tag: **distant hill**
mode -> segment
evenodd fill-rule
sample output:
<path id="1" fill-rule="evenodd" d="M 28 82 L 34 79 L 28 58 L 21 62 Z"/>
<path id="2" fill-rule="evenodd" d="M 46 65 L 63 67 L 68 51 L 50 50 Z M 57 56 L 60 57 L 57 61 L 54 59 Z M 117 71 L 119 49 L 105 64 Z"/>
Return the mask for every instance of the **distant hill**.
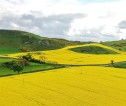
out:
<path id="1" fill-rule="evenodd" d="M 34 51 L 45 50 L 49 50 L 58 49 L 66 46 L 71 45 L 81 44 L 81 42 L 73 41 L 69 41 L 64 39 L 50 38 L 43 37 L 27 32 L 15 30 L 0 30 L 0 54 L 15 53 L 23 51 L 23 52 L 28 51 Z M 84 44 L 83 42 L 82 44 Z"/>
<path id="2" fill-rule="evenodd" d="M 101 43 L 107 46 L 109 46 L 122 51 L 126 51 L 126 40 L 122 40 L 124 39 L 118 41 L 114 41 L 104 42 Z"/>

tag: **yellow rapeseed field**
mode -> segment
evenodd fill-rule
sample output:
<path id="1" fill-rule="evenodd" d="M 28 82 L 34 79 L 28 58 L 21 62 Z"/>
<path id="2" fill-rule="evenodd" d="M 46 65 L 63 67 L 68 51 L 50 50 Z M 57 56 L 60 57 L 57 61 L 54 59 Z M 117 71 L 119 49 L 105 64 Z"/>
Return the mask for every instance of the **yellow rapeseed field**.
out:
<path id="1" fill-rule="evenodd" d="M 13 76 L 0 78 L 0 106 L 93 106 L 91 105 L 98 106 L 125 106 L 126 104 L 126 69 L 111 68 L 107 67 L 93 66 L 82 66 L 80 67 L 70 67 L 66 68 L 47 71 L 43 72 L 39 72 L 28 74 Z"/>
<path id="2" fill-rule="evenodd" d="M 118 50 L 114 49 L 110 47 L 105 46 L 100 44 L 94 43 L 96 44 L 90 44 L 75 46 L 70 46 L 62 49 L 54 50 L 47 51 L 43 52 L 42 56 L 43 54 L 46 58 L 47 63 L 48 61 L 52 61 L 56 62 L 60 64 L 77 64 L 75 65 L 82 64 L 107 64 L 111 62 L 111 60 L 114 60 L 115 62 L 124 61 L 126 60 L 126 53 L 124 52 L 122 52 Z M 72 48 L 84 46 L 91 46 L 89 45 L 104 47 L 102 48 L 107 48 L 114 51 L 118 53 L 119 54 L 86 54 L 74 52 L 68 49 Z M 35 55 L 37 56 L 34 57 L 39 59 L 39 56 Z"/>
<path id="3" fill-rule="evenodd" d="M 35 52 L 28 52 L 31 53 L 33 57 L 37 59 L 41 59 L 42 56 L 46 57 L 45 61 L 48 62 L 57 62 L 59 64 L 74 64 L 78 65 L 83 64 L 81 65 L 86 64 L 107 64 L 111 62 L 111 60 L 114 60 L 116 62 L 125 61 L 126 57 L 126 53 L 112 48 L 107 46 L 101 45 L 103 44 L 94 43 L 93 44 L 89 44 L 74 46 L 70 46 L 60 49 L 56 50 L 40 51 L 36 51 L 41 53 L 41 55 Z M 82 46 L 97 46 L 109 49 L 118 53 L 119 54 L 89 54 L 79 53 L 69 50 L 71 48 L 81 47 Z M 14 54 L 2 55 L 0 57 L 6 57 L 17 58 L 23 55 L 25 55 L 28 53 L 18 53 Z"/>
<path id="4" fill-rule="evenodd" d="M 42 56 L 46 57 L 45 61 L 48 62 L 57 62 L 59 64 L 74 64 L 78 65 L 82 64 L 80 65 L 87 64 L 107 64 L 111 62 L 111 60 L 115 60 L 113 61 L 116 62 L 125 61 L 126 59 L 126 53 L 124 52 L 118 51 L 120 50 L 113 49 L 113 48 L 102 45 L 102 44 L 95 43 L 93 44 L 89 44 L 74 46 L 70 46 L 60 49 L 56 50 L 42 51 L 41 50 L 41 55 L 36 54 L 35 52 L 29 52 L 32 53 L 34 58 L 39 59 L 41 59 L 41 56 Z M 90 54 L 78 53 L 70 50 L 68 49 L 78 47 L 85 46 L 93 46 L 91 45 L 96 46 L 97 46 L 109 49 L 114 51 L 118 53 L 119 54 Z M 4 56 L 3 54 L 3 57 L 18 57 L 22 55 L 24 55 L 27 53 L 17 53 L 15 54 L 11 54 L 7 56 L 6 55 Z"/>
<path id="5" fill-rule="evenodd" d="M 88 106 L 92 105 L 97 106 L 126 106 L 126 69 L 122 69 L 109 67 L 91 66 L 78 66 L 74 67 L 68 67 L 59 69 L 51 70 L 40 72 L 32 73 L 28 74 L 24 74 L 0 78 L 0 106 Z M 103 64 L 110 63 L 112 59 L 116 62 L 121 61 L 125 61 L 126 59 L 126 53 L 100 44 L 90 44 L 86 45 L 80 45 L 83 46 L 88 46 L 92 45 L 99 46 L 101 47 L 110 49 L 120 54 L 109 54 L 103 55 L 97 54 L 87 54 L 77 53 L 69 50 L 69 48 L 81 47 L 80 46 L 70 46 L 62 49 L 46 51 L 37 53 L 33 52 L 32 54 L 34 58 L 39 59 L 43 56 L 45 57 L 46 62 L 57 62 L 60 64 Z M 22 55 L 24 55 L 27 53 L 19 53 L 17 54 L 3 55 L 3 57 L 9 57 L 16 58 Z"/>

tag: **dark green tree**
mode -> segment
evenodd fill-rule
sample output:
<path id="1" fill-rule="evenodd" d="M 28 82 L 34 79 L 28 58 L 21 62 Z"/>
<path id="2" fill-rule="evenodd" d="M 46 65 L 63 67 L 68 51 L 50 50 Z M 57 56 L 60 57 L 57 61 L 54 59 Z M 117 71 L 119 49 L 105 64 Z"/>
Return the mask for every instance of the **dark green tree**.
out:
<path id="1" fill-rule="evenodd" d="M 20 71 L 24 70 L 23 69 L 23 66 L 18 64 L 15 64 L 12 68 L 14 71 L 15 73 L 17 71 L 19 75 Z"/>

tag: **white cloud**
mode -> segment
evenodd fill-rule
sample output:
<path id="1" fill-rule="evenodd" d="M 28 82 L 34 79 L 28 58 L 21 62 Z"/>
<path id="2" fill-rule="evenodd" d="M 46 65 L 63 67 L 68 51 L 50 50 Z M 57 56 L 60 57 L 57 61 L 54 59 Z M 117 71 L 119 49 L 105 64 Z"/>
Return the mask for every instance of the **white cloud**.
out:
<path id="1" fill-rule="evenodd" d="M 119 22 L 126 19 L 126 13 L 122 12 L 126 9 L 125 3 L 126 5 L 126 1 L 117 1 L 115 2 L 97 3 L 95 3 L 89 4 L 82 8 L 81 9 L 83 12 L 84 10 L 87 15 L 87 17 L 82 19 L 78 19 L 74 21 L 71 25 L 71 29 L 69 30 L 68 35 L 72 35 L 75 36 L 80 35 L 82 38 L 82 40 L 87 40 L 86 37 L 90 35 L 88 34 L 93 35 L 89 37 L 92 39 L 92 37 L 96 36 L 97 37 L 96 41 L 107 40 L 117 40 L 122 38 L 126 38 L 124 34 L 124 29 L 122 32 L 118 26 Z M 109 35 L 109 39 L 108 37 Z"/>
<path id="2" fill-rule="evenodd" d="M 0 28 L 11 29 L 19 29 L 28 31 L 32 32 L 49 37 L 59 37 L 68 39 L 73 40 L 83 40 L 81 41 L 90 40 L 100 41 L 103 40 L 116 40 L 124 38 L 126 38 L 125 35 L 126 30 L 124 21 L 126 20 L 126 13 L 124 12 L 126 8 L 125 3 L 126 5 L 126 0 L 120 0 L 111 2 L 107 1 L 108 2 L 94 2 L 86 3 L 81 1 L 83 0 L 1 0 L 0 5 Z M 124 27 L 123 29 L 120 27 Z"/>

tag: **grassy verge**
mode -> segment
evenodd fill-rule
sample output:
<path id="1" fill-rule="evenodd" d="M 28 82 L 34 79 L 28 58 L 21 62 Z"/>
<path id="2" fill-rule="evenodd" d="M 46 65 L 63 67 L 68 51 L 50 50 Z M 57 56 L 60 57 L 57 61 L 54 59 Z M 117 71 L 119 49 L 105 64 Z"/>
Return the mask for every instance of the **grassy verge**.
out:
<path id="1" fill-rule="evenodd" d="M 23 71 L 20 72 L 20 74 L 24 73 L 28 73 L 40 71 L 50 70 L 64 67 L 60 65 L 43 64 L 30 62 L 30 65 L 25 67 L 24 67 Z M 15 75 L 19 73 L 12 71 L 14 70 L 10 70 L 10 69 L 3 66 L 1 65 L 5 62 L 12 61 L 13 59 L 4 58 L 0 58 L 0 77 L 4 76 Z"/>
<path id="2" fill-rule="evenodd" d="M 115 63 L 112 65 L 110 65 L 116 68 L 126 68 L 126 62 L 120 62 L 116 63 Z"/>

